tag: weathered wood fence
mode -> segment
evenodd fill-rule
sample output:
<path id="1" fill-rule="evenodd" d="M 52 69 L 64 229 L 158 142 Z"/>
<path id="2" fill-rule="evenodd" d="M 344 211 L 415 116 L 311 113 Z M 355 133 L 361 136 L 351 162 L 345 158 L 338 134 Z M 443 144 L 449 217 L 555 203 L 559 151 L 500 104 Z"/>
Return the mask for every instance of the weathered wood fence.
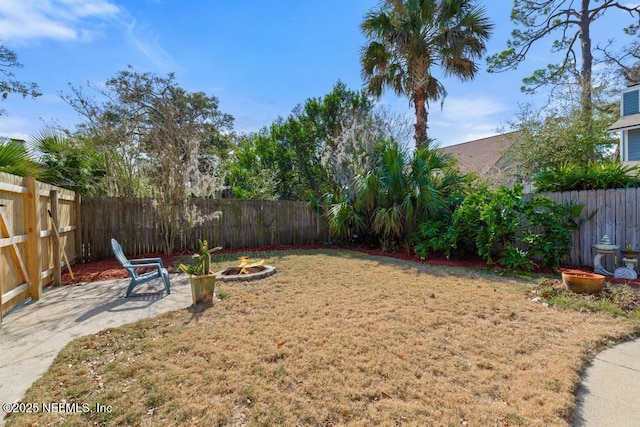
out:
<path id="1" fill-rule="evenodd" d="M 192 250 L 199 238 L 209 240 L 210 244 L 231 248 L 269 245 L 308 244 L 327 242 L 330 238 L 325 220 L 305 202 L 220 199 L 193 199 L 193 208 L 203 219 L 202 223 L 184 229 L 175 245 L 177 250 Z M 135 255 L 161 250 L 161 240 L 158 231 L 158 217 L 152 199 L 112 198 L 83 198 L 82 207 L 82 229 L 83 261 L 103 259 L 112 256 L 109 240 L 113 236 L 122 243 L 126 254 Z M 613 190 L 577 191 L 558 193 L 542 193 L 559 203 L 574 202 L 584 204 L 583 216 L 596 212 L 578 231 L 574 231 L 571 253 L 563 262 L 573 266 L 592 265 L 594 254 L 592 245 L 600 241 L 605 234 L 622 249 L 630 243 L 636 250 L 640 249 L 640 189 L 615 189 Z M 602 265 L 609 270 L 615 269 L 614 261 L 621 265 L 621 258 L 619 253 L 616 260 L 611 256 L 606 257 Z M 216 210 L 223 213 L 219 220 L 210 217 Z"/>
<path id="2" fill-rule="evenodd" d="M 593 265 L 594 252 L 591 245 L 599 242 L 604 235 L 608 235 L 614 244 L 618 245 L 623 250 L 628 243 L 636 250 L 640 250 L 640 229 L 637 224 L 640 219 L 640 189 L 612 189 L 610 190 L 576 191 L 557 193 L 542 193 L 559 203 L 571 202 L 584 204 L 583 216 L 595 212 L 594 217 L 583 224 L 579 230 L 573 232 L 573 243 L 570 256 L 566 261 L 571 265 Z M 615 268 L 613 256 L 606 256 L 603 264 L 605 268 L 611 271 Z M 621 257 L 618 251 L 616 264 L 621 265 Z"/>
<path id="3" fill-rule="evenodd" d="M 41 297 L 43 286 L 52 282 L 60 284 L 61 267 L 63 263 L 61 253 L 62 249 L 72 263 L 76 260 L 80 241 L 79 223 L 80 197 L 71 191 L 39 182 L 31 178 L 24 178 L 0 172 L 0 322 L 3 315 L 28 297 L 36 300 Z M 60 245 L 54 231 L 49 212 L 57 225 L 60 238 Z"/>
<path id="4" fill-rule="evenodd" d="M 326 242 L 329 238 L 326 222 L 319 213 L 305 202 L 287 201 L 273 201 L 197 198 L 192 201 L 190 210 L 193 216 L 202 222 L 184 228 L 175 243 L 175 250 L 190 250 L 195 248 L 198 239 L 208 240 L 211 246 L 222 246 L 226 248 L 235 248 L 271 245 L 293 245 L 310 244 Z M 82 258 L 84 262 L 112 257 L 110 238 L 116 238 L 122 245 L 124 252 L 129 256 L 162 250 L 161 239 L 158 230 L 158 213 L 152 199 L 95 197 L 82 199 L 82 237 L 83 251 Z M 218 220 L 213 217 L 214 212 L 222 212 Z"/>

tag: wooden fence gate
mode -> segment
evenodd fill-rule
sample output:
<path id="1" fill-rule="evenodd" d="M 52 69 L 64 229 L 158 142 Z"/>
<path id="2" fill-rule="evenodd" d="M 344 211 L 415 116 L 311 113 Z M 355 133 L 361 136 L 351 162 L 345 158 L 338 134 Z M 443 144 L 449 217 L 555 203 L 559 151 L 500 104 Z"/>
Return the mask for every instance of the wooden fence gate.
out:
<path id="1" fill-rule="evenodd" d="M 50 283 L 60 284 L 62 250 L 73 263 L 77 256 L 80 245 L 80 197 L 71 191 L 39 182 L 31 178 L 24 178 L 0 172 L 0 323 L 3 315 L 29 297 L 37 301 L 42 295 L 43 286 Z M 57 223 L 60 241 L 56 238 L 52 223 Z"/>

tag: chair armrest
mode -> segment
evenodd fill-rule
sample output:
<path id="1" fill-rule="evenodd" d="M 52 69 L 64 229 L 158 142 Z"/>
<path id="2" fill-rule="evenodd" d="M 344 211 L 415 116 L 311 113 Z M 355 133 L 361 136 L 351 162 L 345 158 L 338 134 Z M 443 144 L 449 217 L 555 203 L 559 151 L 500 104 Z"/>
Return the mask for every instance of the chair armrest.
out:
<path id="1" fill-rule="evenodd" d="M 142 264 L 126 264 L 122 266 L 125 268 L 164 268 L 163 266 L 157 263 L 144 263 Z"/>
<path id="2" fill-rule="evenodd" d="M 150 263 L 154 262 L 159 264 L 162 267 L 164 267 L 161 258 L 139 258 L 137 259 L 129 259 L 130 263 Z"/>

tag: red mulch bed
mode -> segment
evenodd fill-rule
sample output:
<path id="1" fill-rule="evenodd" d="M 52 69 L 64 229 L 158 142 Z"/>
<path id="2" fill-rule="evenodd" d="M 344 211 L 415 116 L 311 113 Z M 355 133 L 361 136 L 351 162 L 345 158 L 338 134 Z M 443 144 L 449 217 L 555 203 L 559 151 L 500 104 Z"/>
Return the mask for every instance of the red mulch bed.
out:
<path id="1" fill-rule="evenodd" d="M 434 254 L 425 260 L 421 260 L 403 250 L 392 253 L 387 253 L 379 249 L 370 249 L 356 246 L 353 250 L 371 255 L 385 256 L 412 262 L 440 266 L 474 268 L 492 269 L 500 266 L 487 264 L 483 259 L 477 256 L 468 256 L 461 260 L 447 259 L 444 255 Z M 129 277 L 128 272 L 122 268 L 115 258 L 81 264 L 76 264 L 72 268 L 77 283 L 99 281 Z M 250 248 L 236 248 L 224 249 L 216 253 L 252 252 L 280 250 L 319 249 L 341 249 L 336 245 L 270 245 Z M 189 252 L 176 252 L 170 255 L 159 253 L 149 253 L 135 258 L 147 258 L 160 257 L 170 272 L 178 267 L 174 264 L 179 258 L 189 254 Z M 612 283 L 625 284 L 633 287 L 640 288 L 640 279 L 632 281 L 621 279 L 617 279 L 612 276 L 607 276 L 607 281 Z M 65 272 L 62 276 L 62 285 L 68 285 L 73 284 L 69 273 Z M 575 270 L 587 272 L 593 272 L 593 268 L 588 266 L 567 268 L 564 270 Z M 550 269 L 541 269 L 536 266 L 535 272 L 542 273 L 551 273 Z"/>

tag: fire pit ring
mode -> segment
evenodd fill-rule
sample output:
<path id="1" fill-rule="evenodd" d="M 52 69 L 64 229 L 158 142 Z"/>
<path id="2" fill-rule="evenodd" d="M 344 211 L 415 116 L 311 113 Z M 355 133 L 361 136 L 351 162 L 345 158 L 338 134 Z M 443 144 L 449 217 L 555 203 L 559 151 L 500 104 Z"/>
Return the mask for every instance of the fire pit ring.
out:
<path id="1" fill-rule="evenodd" d="M 217 280 L 228 281 L 247 281 L 256 280 L 270 276 L 276 273 L 276 267 L 269 265 L 262 265 L 248 268 L 248 272 L 246 273 L 239 274 L 241 268 L 237 267 L 232 267 L 216 272 L 215 275 Z"/>

